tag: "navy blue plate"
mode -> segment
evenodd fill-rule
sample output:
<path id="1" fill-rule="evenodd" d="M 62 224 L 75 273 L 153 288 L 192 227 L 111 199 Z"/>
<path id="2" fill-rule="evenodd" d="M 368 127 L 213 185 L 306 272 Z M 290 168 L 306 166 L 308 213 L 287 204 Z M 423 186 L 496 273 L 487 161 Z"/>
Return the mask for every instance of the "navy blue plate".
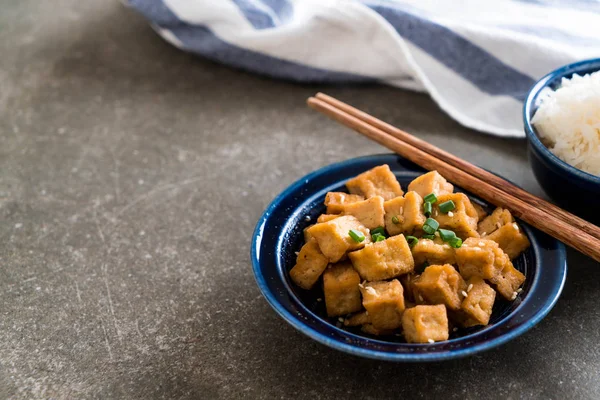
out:
<path id="1" fill-rule="evenodd" d="M 514 302 L 496 301 L 489 326 L 457 331 L 451 335 L 450 340 L 433 344 L 404 344 L 399 337 L 371 337 L 356 330 L 352 331 L 342 329 L 336 319 L 327 319 L 324 309 L 321 287 L 306 292 L 291 283 L 288 272 L 295 263 L 296 254 L 303 242 L 303 229 L 315 221 L 324 210 L 323 200 L 328 191 L 344 190 L 344 181 L 380 164 L 388 164 L 404 188 L 413 179 L 426 171 L 393 153 L 356 158 L 321 168 L 294 183 L 273 200 L 260 218 L 254 231 L 251 252 L 254 274 L 261 292 L 275 311 L 294 327 L 311 338 L 330 347 L 355 355 L 381 360 L 421 362 L 465 357 L 500 345 L 518 336 L 533 327 L 551 310 L 561 293 L 566 277 L 566 261 L 564 244 L 525 224 L 520 222 L 532 245 L 525 253 L 514 260 L 515 267 L 522 271 L 527 277 L 522 292 Z M 486 204 L 471 196 L 476 201 L 482 205 Z"/>

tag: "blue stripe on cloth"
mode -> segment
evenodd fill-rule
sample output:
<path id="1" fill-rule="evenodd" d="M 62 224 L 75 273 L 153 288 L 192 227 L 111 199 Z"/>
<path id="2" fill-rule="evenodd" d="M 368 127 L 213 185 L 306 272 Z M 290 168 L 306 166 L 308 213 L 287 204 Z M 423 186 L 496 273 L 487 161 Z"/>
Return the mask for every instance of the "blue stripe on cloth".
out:
<path id="1" fill-rule="evenodd" d="M 147 0 L 128 0 L 128 5 L 135 9 L 156 25 L 164 26 L 177 24 L 180 22 L 178 17 L 166 6 L 162 0 L 155 0 L 151 1 Z"/>
<path id="2" fill-rule="evenodd" d="M 285 22 L 290 19 L 293 14 L 293 5 L 287 0 L 260 0 L 274 12 L 278 17 L 281 22 Z"/>
<path id="3" fill-rule="evenodd" d="M 252 0 L 231 0 L 240 10 L 248 21 L 252 24 L 255 29 L 263 29 L 272 28 L 276 26 L 276 22 L 265 10 L 261 10 Z"/>
<path id="4" fill-rule="evenodd" d="M 529 89 L 535 82 L 532 78 L 518 71 L 501 61 L 485 50 L 474 44 L 447 28 L 440 25 L 399 9 L 376 4 L 370 4 L 367 0 L 366 4 L 388 21 L 403 38 L 408 40 L 447 67 L 485 92 L 492 95 L 506 95 L 520 100 L 524 99 Z"/>

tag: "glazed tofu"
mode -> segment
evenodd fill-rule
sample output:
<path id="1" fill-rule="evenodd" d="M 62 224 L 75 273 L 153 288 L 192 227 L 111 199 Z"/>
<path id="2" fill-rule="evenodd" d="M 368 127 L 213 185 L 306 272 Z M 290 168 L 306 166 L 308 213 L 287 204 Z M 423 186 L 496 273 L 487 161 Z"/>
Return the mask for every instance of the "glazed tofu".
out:
<path id="1" fill-rule="evenodd" d="M 454 249 L 449 245 L 438 240 L 437 242 L 429 239 L 419 239 L 418 243 L 411 248 L 412 253 L 415 265 L 416 267 L 423 265 L 426 261 L 429 265 L 456 264 Z"/>
<path id="2" fill-rule="evenodd" d="M 346 204 L 339 206 L 339 207 L 344 215 L 351 215 L 355 217 L 365 226 L 369 229 L 373 229 L 384 226 L 384 199 L 380 196 L 373 196 L 366 200 Z"/>
<path id="3" fill-rule="evenodd" d="M 314 226 L 314 224 L 309 226 L 304 229 L 303 230 L 304 242 L 307 243 L 312 239 L 312 235 L 310 235 L 309 231 L 308 233 L 308 229 L 313 226 Z"/>
<path id="4" fill-rule="evenodd" d="M 388 165 L 381 165 L 365 172 L 346 182 L 346 186 L 351 194 L 357 194 L 369 198 L 375 196 L 380 196 L 387 200 L 403 195 L 402 189 L 395 176 L 391 171 Z"/>
<path id="5" fill-rule="evenodd" d="M 495 288 L 506 300 L 514 300 L 518 288 L 522 285 L 525 280 L 525 276 L 514 267 L 507 254 L 500 248 L 496 242 L 486 239 L 468 238 L 460 248 L 455 251 L 458 266 L 461 274 L 465 279 L 469 279 L 473 277 L 479 277 L 488 281 L 495 286 Z"/>
<path id="6" fill-rule="evenodd" d="M 416 232 L 420 232 L 421 228 L 425 222 L 426 218 L 423 212 L 423 199 L 419 194 L 413 191 L 409 191 L 402 197 L 397 197 L 384 203 L 385 217 L 385 228 L 390 235 L 396 235 L 401 233 L 412 234 Z"/>
<path id="7" fill-rule="evenodd" d="M 488 216 L 479 222 L 477 229 L 479 234 L 483 237 L 490 234 L 504 225 L 510 224 L 515 221 L 512 216 L 508 210 L 498 207 Z"/>
<path id="8" fill-rule="evenodd" d="M 440 224 L 440 228 L 451 230 L 455 232 L 457 236 L 464 240 L 470 237 L 479 237 L 477 230 L 478 215 L 469 198 L 464 193 L 456 193 L 452 194 L 446 194 L 438 196 L 437 202 L 433 204 L 432 216 Z M 450 200 L 455 203 L 455 209 L 448 213 L 442 213 L 439 209 L 439 205 Z"/>
<path id="9" fill-rule="evenodd" d="M 290 271 L 290 278 L 300 287 L 307 290 L 313 287 L 329 263 L 329 259 L 321 252 L 316 240 L 312 239 L 303 246 L 298 254 L 295 266 Z"/>
<path id="10" fill-rule="evenodd" d="M 344 315 L 360 311 L 362 308 L 360 291 L 359 288 L 360 278 L 350 263 L 345 262 L 332 265 L 327 268 L 323 274 L 323 285 L 326 309 L 328 316 L 332 317 Z"/>
<path id="11" fill-rule="evenodd" d="M 404 299 L 403 288 L 400 282 L 396 279 L 389 281 L 371 282 L 360 285 L 360 289 L 362 296 L 362 303 L 368 314 L 370 321 L 374 328 L 384 330 L 392 330 L 401 327 L 401 317 L 405 308 Z"/>
<path id="12" fill-rule="evenodd" d="M 511 223 L 503 226 L 487 236 L 485 238 L 496 242 L 503 251 L 508 255 L 511 260 L 515 258 L 530 246 L 530 243 L 527 237 L 522 231 L 515 221 Z"/>
<path id="13" fill-rule="evenodd" d="M 408 191 L 416 191 L 422 198 L 433 192 L 437 196 L 448 194 L 452 194 L 454 188 L 452 184 L 450 183 L 435 170 L 415 178 L 408 186 Z"/>
<path id="14" fill-rule="evenodd" d="M 339 217 L 341 216 L 338 214 L 321 214 L 317 219 L 317 223 L 327 222 Z"/>
<path id="15" fill-rule="evenodd" d="M 477 213 L 478 217 L 478 221 L 482 221 L 488 215 L 484 208 L 478 204 L 474 202 L 471 202 Z"/>
<path id="16" fill-rule="evenodd" d="M 416 290 L 414 284 L 417 280 L 419 276 L 413 272 L 414 273 L 405 274 L 399 277 L 399 279 L 403 287 L 403 293 L 404 291 L 406 301 L 416 303 L 414 294 Z"/>
<path id="17" fill-rule="evenodd" d="M 339 261 L 347 252 L 363 248 L 367 244 L 371 242 L 371 237 L 367 228 L 362 224 L 353 216 L 342 216 L 326 222 L 316 224 L 307 230 L 308 234 L 312 236 L 317 242 L 321 251 L 329 260 L 332 263 Z M 350 237 L 349 232 L 352 228 L 363 233 L 366 239 L 359 243 Z"/>
<path id="18" fill-rule="evenodd" d="M 370 324 L 370 320 L 368 312 L 364 311 L 355 314 L 349 317 L 344 319 L 344 326 L 358 326 L 366 324 Z"/>
<path id="19" fill-rule="evenodd" d="M 453 310 L 459 310 L 462 302 L 467 285 L 461 276 L 452 265 L 446 264 L 442 265 L 432 265 L 426 268 L 419 278 L 414 284 L 416 291 L 418 300 L 422 299 L 429 304 L 442 304 Z"/>
<path id="20" fill-rule="evenodd" d="M 410 343 L 431 343 L 431 342 L 448 340 L 449 335 L 447 311 L 445 305 L 419 305 L 405 310 L 402 317 L 402 326 L 406 340 Z"/>
<path id="21" fill-rule="evenodd" d="M 327 208 L 327 214 L 338 214 L 342 212 L 341 206 L 345 204 L 350 204 L 356 202 L 365 200 L 364 196 L 355 194 L 350 194 L 342 192 L 327 192 L 324 203 Z"/>
<path id="22" fill-rule="evenodd" d="M 414 263 L 410 249 L 404 235 L 398 235 L 379 242 L 366 244 L 363 249 L 349 253 L 348 255 L 354 267 L 358 272 L 363 280 L 374 281 L 385 280 L 395 278 L 403 274 L 413 271 L 414 267 Z"/>
<path id="23" fill-rule="evenodd" d="M 472 277 L 467 283 L 467 297 L 462 301 L 459 314 L 462 316 L 460 323 L 461 326 L 468 327 L 479 325 L 487 325 L 491 316 L 496 294 L 495 290 L 482 279 L 478 277 Z"/>

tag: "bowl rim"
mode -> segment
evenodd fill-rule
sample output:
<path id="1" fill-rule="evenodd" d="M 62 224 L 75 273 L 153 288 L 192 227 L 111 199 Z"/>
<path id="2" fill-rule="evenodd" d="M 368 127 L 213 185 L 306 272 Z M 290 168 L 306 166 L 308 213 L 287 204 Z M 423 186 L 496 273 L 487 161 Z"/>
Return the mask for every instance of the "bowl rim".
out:
<path id="1" fill-rule="evenodd" d="M 531 122 L 531 112 L 535 105 L 534 103 L 541 91 L 548 86 L 549 82 L 559 78 L 565 78 L 579 72 L 595 69 L 600 71 L 600 58 L 594 58 L 580 61 L 562 66 L 550 72 L 537 81 L 531 88 L 528 93 L 523 106 L 523 114 L 524 130 L 530 144 L 549 162 L 557 167 L 565 173 L 572 174 L 585 181 L 592 184 L 600 185 L 600 177 L 577 168 L 569 164 L 561 159 L 549 150 L 541 141 L 535 128 Z"/>
<path id="2" fill-rule="evenodd" d="M 465 357 L 488 350 L 501 345 L 519 336 L 532 328 L 544 318 L 555 305 L 565 285 L 567 269 L 565 246 L 557 240 L 556 255 L 556 263 L 563 268 L 559 283 L 552 297 L 548 299 L 536 312 L 532 318 L 497 337 L 475 345 L 447 352 L 435 353 L 394 353 L 362 348 L 330 338 L 326 335 L 315 330 L 301 321 L 279 302 L 266 283 L 266 278 L 262 273 L 259 251 L 265 225 L 272 213 L 282 201 L 299 189 L 308 181 L 332 169 L 341 168 L 368 159 L 374 159 L 391 155 L 402 158 L 395 154 L 385 153 L 352 158 L 324 166 L 302 177 L 283 190 L 267 207 L 258 220 L 253 233 L 251 244 L 251 261 L 255 280 L 263 296 L 280 317 L 296 329 L 316 341 L 327 346 L 349 354 L 378 360 L 402 362 L 421 362 L 440 361 Z M 535 251 L 538 260 L 538 250 L 536 246 Z"/>

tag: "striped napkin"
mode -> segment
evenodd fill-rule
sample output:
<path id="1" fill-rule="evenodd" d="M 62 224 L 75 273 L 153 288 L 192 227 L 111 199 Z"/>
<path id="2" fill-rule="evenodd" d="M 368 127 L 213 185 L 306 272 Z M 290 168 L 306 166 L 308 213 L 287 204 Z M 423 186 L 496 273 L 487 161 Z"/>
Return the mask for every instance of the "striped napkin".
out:
<path id="1" fill-rule="evenodd" d="M 273 77 L 303 82 L 358 82 L 375 81 L 406 89 L 428 93 L 446 113 L 463 125 L 476 130 L 507 137 L 523 137 L 521 107 L 528 90 L 538 78 L 561 65 L 587 58 L 600 57 L 600 3 L 593 0 L 458 0 L 450 1 L 428 0 L 385 1 L 365 0 L 128 0 L 128 4 L 146 17 L 162 37 L 177 47 L 229 65 Z"/>

